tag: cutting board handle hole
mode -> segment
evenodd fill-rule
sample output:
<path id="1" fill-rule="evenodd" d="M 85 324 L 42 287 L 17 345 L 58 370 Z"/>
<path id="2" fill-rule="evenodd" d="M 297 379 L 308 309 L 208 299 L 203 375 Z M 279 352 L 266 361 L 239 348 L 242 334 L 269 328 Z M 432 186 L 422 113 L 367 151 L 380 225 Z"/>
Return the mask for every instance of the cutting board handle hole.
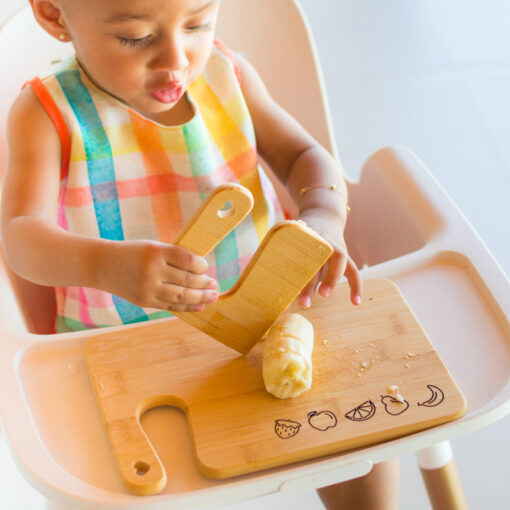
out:
<path id="1" fill-rule="evenodd" d="M 138 476 L 143 476 L 147 474 L 150 469 L 150 465 L 142 461 L 137 461 L 134 465 L 134 467 Z"/>
<path id="2" fill-rule="evenodd" d="M 223 206 L 217 212 L 218 216 L 221 218 L 226 218 L 230 216 L 234 213 L 234 205 L 232 201 L 228 200 L 223 204 Z"/>

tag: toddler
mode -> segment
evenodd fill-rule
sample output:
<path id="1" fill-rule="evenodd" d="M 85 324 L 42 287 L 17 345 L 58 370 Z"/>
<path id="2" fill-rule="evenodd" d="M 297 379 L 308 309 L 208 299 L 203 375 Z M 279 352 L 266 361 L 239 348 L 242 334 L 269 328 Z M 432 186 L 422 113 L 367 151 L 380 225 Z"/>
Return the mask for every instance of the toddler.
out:
<path id="1" fill-rule="evenodd" d="M 30 0 L 36 20 L 53 38 L 72 43 L 76 53 L 27 83 L 12 107 L 8 123 L 9 160 L 2 197 L 2 240 L 7 262 L 16 273 L 32 282 L 55 288 L 56 303 L 55 333 L 138 322 L 169 316 L 172 311 L 198 312 L 236 282 L 267 231 L 284 217 L 271 184 L 257 160 L 263 158 L 289 192 L 299 209 L 299 217 L 332 244 L 334 255 L 298 297 L 302 307 L 309 307 L 317 285 L 319 293 L 327 297 L 344 274 L 348 278 L 353 305 L 361 302 L 361 277 L 347 250 L 343 236 L 347 213 L 347 193 L 340 166 L 295 120 L 272 100 L 255 68 L 213 37 L 220 0 Z M 251 214 L 204 259 L 171 242 L 212 189 L 227 182 L 241 183 L 255 196 Z M 321 489 L 320 494 L 328 508 L 395 508 L 397 472 L 394 463 L 382 463 L 362 479 Z"/>

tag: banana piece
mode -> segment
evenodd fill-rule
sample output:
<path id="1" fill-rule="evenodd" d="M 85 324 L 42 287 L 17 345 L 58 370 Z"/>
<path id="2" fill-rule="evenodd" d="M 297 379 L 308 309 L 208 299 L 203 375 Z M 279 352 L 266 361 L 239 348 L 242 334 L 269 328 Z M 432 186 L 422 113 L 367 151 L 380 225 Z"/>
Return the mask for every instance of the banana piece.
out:
<path id="1" fill-rule="evenodd" d="M 312 355 L 314 340 L 314 332 L 312 324 L 302 314 L 290 313 L 285 315 L 272 325 L 266 334 L 263 355 L 263 379 L 267 391 L 276 397 L 282 399 L 296 397 L 311 387 L 312 381 Z"/>

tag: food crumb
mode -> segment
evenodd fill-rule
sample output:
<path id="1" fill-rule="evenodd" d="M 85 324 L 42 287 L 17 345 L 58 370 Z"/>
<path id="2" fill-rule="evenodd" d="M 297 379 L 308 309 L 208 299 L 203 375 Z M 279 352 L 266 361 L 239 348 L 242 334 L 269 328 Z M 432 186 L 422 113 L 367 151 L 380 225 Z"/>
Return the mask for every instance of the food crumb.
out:
<path id="1" fill-rule="evenodd" d="M 391 393 L 393 397 L 396 401 L 400 403 L 404 403 L 405 401 L 401 394 L 399 393 L 399 389 L 397 385 L 389 385 L 387 389 L 389 393 Z"/>
<path id="2" fill-rule="evenodd" d="M 417 354 L 412 352 L 408 352 L 407 355 L 410 358 L 417 356 Z"/>
<path id="3" fill-rule="evenodd" d="M 360 365 L 363 369 L 368 368 L 368 365 L 366 361 L 362 361 L 361 360 Z"/>
<path id="4" fill-rule="evenodd" d="M 329 347 L 329 341 L 326 339 L 323 340 L 323 344 L 325 347 Z"/>
<path id="5" fill-rule="evenodd" d="M 409 368 L 410 366 L 409 362 L 408 364 L 407 362 L 405 365 L 405 368 Z"/>

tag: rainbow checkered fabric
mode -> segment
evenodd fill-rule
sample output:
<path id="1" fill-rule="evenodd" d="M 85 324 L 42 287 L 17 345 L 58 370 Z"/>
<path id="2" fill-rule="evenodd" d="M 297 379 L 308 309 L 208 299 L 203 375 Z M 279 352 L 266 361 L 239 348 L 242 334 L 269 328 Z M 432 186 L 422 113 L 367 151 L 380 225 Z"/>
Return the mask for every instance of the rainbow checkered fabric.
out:
<path id="1" fill-rule="evenodd" d="M 58 224 L 67 231 L 85 236 L 115 240 L 145 239 L 171 243 L 211 190 L 223 183 L 236 182 L 248 188 L 254 196 L 255 204 L 252 213 L 208 255 L 209 275 L 218 280 L 221 291 L 225 291 L 236 282 L 269 228 L 283 216 L 271 183 L 258 163 L 253 126 L 236 74 L 232 57 L 221 44 L 216 44 L 202 74 L 187 89 L 188 98 L 195 111 L 193 118 L 182 126 L 163 126 L 146 118 L 99 89 L 87 78 L 74 57 L 65 60 L 50 72 L 39 78 L 65 120 L 71 140 L 70 161 L 61 181 L 58 209 Z M 57 314 L 55 328 L 58 332 L 131 323 L 171 316 L 168 311 L 138 307 L 119 297 L 97 289 L 78 287 L 57 287 Z"/>

